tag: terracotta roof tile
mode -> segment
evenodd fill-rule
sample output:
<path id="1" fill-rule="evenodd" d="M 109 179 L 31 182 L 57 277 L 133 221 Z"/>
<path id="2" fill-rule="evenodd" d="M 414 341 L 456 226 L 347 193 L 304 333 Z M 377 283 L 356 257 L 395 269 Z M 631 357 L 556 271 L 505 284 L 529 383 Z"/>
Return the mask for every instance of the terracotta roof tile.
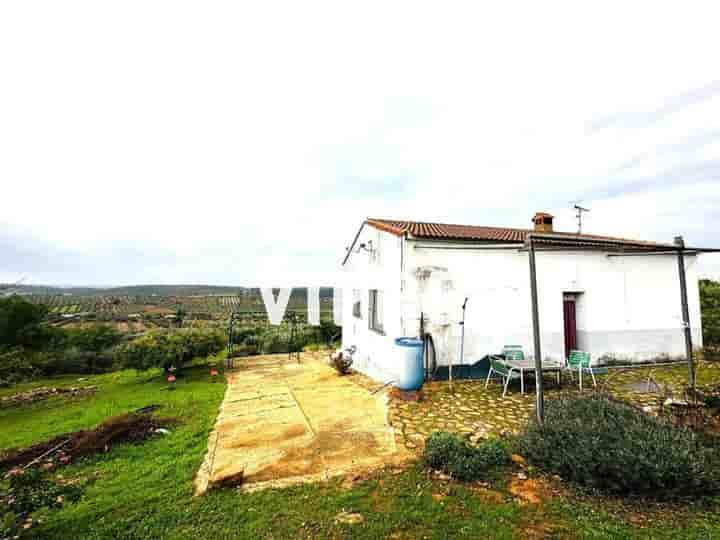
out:
<path id="1" fill-rule="evenodd" d="M 417 238 L 437 240 L 456 240 L 519 243 L 525 242 L 528 234 L 535 231 L 528 229 L 433 223 L 372 218 L 367 218 L 366 223 L 378 229 L 400 236 L 407 234 Z M 555 231 L 551 233 L 538 233 L 544 235 L 557 237 L 558 241 L 565 243 L 569 240 L 579 245 L 590 245 L 594 242 L 610 243 L 641 248 L 674 248 L 673 244 L 665 244 L 622 238 L 584 234 L 580 235 L 573 233 Z"/>

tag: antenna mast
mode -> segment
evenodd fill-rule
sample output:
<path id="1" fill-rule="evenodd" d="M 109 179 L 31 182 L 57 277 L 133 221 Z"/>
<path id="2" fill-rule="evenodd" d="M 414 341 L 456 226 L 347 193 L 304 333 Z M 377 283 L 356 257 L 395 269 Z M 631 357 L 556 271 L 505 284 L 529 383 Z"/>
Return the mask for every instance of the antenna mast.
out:
<path id="1" fill-rule="evenodd" d="M 576 217 L 578 224 L 578 230 L 577 234 L 581 234 L 582 232 L 582 216 L 583 212 L 589 212 L 590 210 L 581 206 L 577 204 L 574 204 L 573 208 L 576 209 L 577 213 L 576 212 Z M 575 201 L 578 202 L 582 202 L 580 201 Z"/>

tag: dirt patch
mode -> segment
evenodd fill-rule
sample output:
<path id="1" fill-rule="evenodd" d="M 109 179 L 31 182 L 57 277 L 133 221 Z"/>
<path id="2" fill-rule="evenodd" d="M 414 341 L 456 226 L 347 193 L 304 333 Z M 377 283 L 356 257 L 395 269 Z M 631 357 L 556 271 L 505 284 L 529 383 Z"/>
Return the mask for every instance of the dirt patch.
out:
<path id="1" fill-rule="evenodd" d="M 88 386 L 84 387 L 71 387 L 67 388 L 47 387 L 43 387 L 5 397 L 0 400 L 0 408 L 4 408 L 33 403 L 47 399 L 59 395 L 68 395 L 71 397 L 82 397 L 94 394 L 97 390 L 97 386 Z"/>
<path id="2" fill-rule="evenodd" d="M 503 493 L 494 489 L 484 486 L 476 486 L 472 488 L 473 492 L 483 500 L 495 504 L 501 504 L 506 502 L 506 495 Z"/>
<path id="3" fill-rule="evenodd" d="M 160 429 L 177 423 L 175 419 L 165 418 L 156 418 L 147 414 L 137 414 L 131 413 L 110 418 L 93 429 L 67 433 L 24 449 L 15 449 L 7 451 L 0 457 L 0 469 L 6 469 L 12 467 L 21 467 L 40 462 L 45 468 L 52 468 L 58 465 L 65 465 L 81 457 L 107 452 L 116 444 L 123 443 L 137 443 L 156 435 Z"/>
<path id="4" fill-rule="evenodd" d="M 509 488 L 509 492 L 522 504 L 532 504 L 541 505 L 544 501 L 549 499 L 556 495 L 556 490 L 546 478 L 542 477 L 528 478 L 526 474 L 521 472 L 513 475 Z"/>
<path id="5" fill-rule="evenodd" d="M 393 399 L 397 399 L 402 401 L 411 402 L 419 402 L 424 400 L 424 395 L 422 390 L 414 391 L 405 391 L 400 389 L 394 386 L 390 391 L 389 395 Z"/>
<path id="6" fill-rule="evenodd" d="M 542 540 L 552 538 L 558 538 L 561 528 L 557 525 L 550 522 L 544 522 L 542 523 L 533 523 L 532 525 L 525 527 L 522 531 L 522 537 L 528 540 Z"/>

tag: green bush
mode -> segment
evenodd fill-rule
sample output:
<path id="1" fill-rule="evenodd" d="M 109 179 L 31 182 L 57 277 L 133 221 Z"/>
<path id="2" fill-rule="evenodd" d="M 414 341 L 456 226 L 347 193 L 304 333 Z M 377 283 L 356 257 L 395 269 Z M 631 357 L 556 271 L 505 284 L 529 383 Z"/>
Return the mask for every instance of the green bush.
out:
<path id="1" fill-rule="evenodd" d="M 457 480 L 466 481 L 476 480 L 483 477 L 492 470 L 510 463 L 510 451 L 502 441 L 491 439 L 484 441 L 479 446 L 474 446 L 458 435 L 445 432 L 436 432 L 431 435 L 426 442 L 424 454 L 424 461 L 427 466 L 451 475 Z"/>
<path id="2" fill-rule="evenodd" d="M 341 329 L 330 321 L 322 321 L 319 327 L 312 326 L 302 323 L 295 325 L 293 340 L 290 339 L 292 332 L 290 324 L 286 321 L 277 326 L 265 324 L 245 326 L 233 329 L 232 343 L 241 346 L 249 346 L 239 348 L 237 352 L 249 352 L 256 351 L 262 354 L 273 354 L 301 351 L 307 346 L 318 349 L 329 343 L 331 339 L 339 337 Z"/>
<path id="3" fill-rule="evenodd" d="M 598 395 L 582 397 L 564 397 L 547 401 L 545 423 L 541 426 L 533 421 L 518 440 L 523 453 L 531 463 L 580 484 L 621 494 L 639 494 L 664 499 L 680 496 L 718 492 L 720 485 L 720 454 L 716 447 L 708 446 L 705 440 L 690 430 L 675 427 L 629 406 Z"/>
<path id="4" fill-rule="evenodd" d="M 258 348 L 262 354 L 271 354 L 284 353 L 288 352 L 288 337 L 284 336 L 278 332 L 267 332 L 258 339 Z"/>
<path id="5" fill-rule="evenodd" d="M 122 334 L 112 327 L 104 324 L 93 324 L 85 327 L 65 330 L 65 341 L 68 346 L 84 351 L 100 352 L 111 348 L 119 343 L 122 339 Z"/>
<path id="6" fill-rule="evenodd" d="M 233 331 L 233 344 L 250 344 L 255 345 L 259 336 L 260 336 L 266 331 L 267 327 L 257 326 L 240 327 Z"/>
<path id="7" fill-rule="evenodd" d="M 42 508 L 59 508 L 66 502 L 76 502 L 82 496 L 83 488 L 74 484 L 59 484 L 48 479 L 47 474 L 36 468 L 31 468 L 24 471 L 17 469 L 10 471 L 0 493 L 0 505 L 4 513 L 0 527 L 0 538 L 11 538 L 24 533 L 23 524 L 26 518 L 36 511 Z"/>
<path id="8" fill-rule="evenodd" d="M 0 353 L 0 386 L 7 386 L 25 380 L 34 378 L 43 374 L 43 370 L 39 367 L 46 362 L 49 356 L 47 353 L 42 353 L 27 351 L 22 348 L 15 348 Z"/>
<path id="9" fill-rule="evenodd" d="M 197 357 L 205 357 L 219 352 L 225 347 L 226 341 L 225 334 L 217 330 L 180 329 L 172 331 L 163 330 L 149 332 L 119 347 L 117 353 L 119 362 L 126 367 L 144 370 L 155 367 L 161 367 L 166 369 L 173 365 L 177 368 Z"/>
<path id="10" fill-rule="evenodd" d="M 333 343 L 338 342 L 341 338 L 341 334 L 342 328 L 338 326 L 332 321 L 321 320 L 319 329 L 320 337 L 325 344 L 330 345 Z"/>
<path id="11" fill-rule="evenodd" d="M 720 346 L 720 282 L 704 279 L 699 282 L 703 338 L 703 344 L 707 347 L 716 347 Z"/>
<path id="12" fill-rule="evenodd" d="M 115 360 L 113 351 L 89 351 L 73 347 L 66 350 L 45 355 L 45 362 L 36 365 L 44 375 L 56 375 L 69 373 L 80 374 L 86 374 L 103 373 L 113 370 L 115 366 Z"/>
<path id="13" fill-rule="evenodd" d="M 19 382 L 36 378 L 42 376 L 53 376 L 63 374 L 82 374 L 103 373 L 115 369 L 115 357 L 112 351 L 95 352 L 91 351 L 83 351 L 76 348 L 53 351 L 34 351 L 22 348 L 15 348 L 4 352 L 0 352 L 0 386 L 5 386 Z"/>
<path id="14" fill-rule="evenodd" d="M 37 332 L 42 321 L 47 313 L 47 307 L 30 303 L 19 296 L 15 295 L 5 298 L 0 298 L 0 347 L 31 346 L 37 337 L 33 335 Z"/>

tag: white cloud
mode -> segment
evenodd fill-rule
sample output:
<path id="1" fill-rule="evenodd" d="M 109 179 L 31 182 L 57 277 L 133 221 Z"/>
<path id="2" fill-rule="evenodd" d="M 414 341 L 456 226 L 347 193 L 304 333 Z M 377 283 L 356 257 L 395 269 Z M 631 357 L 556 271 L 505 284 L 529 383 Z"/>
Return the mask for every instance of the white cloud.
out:
<path id="1" fill-rule="evenodd" d="M 5 203 L 1 220 L 7 238 L 22 238 L 27 247 L 49 245 L 78 263 L 70 270 L 24 257 L 31 280 L 112 283 L 184 281 L 253 284 L 274 274 L 327 272 L 340 260 L 360 221 L 368 215 L 526 226 L 533 211 L 543 209 L 559 213 L 562 227 L 574 228 L 568 201 L 581 198 L 593 209 L 586 220 L 590 231 L 660 239 L 675 233 L 720 247 L 717 209 L 720 162 L 717 139 L 693 146 L 697 134 L 720 132 L 720 75 L 716 61 L 718 8 L 712 4 L 666 8 L 654 3 L 604 3 L 600 6 L 505 3 L 488 9 L 475 3 L 450 3 L 440 7 L 414 2 L 345 4 L 339 2 L 263 3 L 131 2 L 126 3 L 70 2 L 0 4 L 0 173 Z M 0 278 L 19 270 L 7 266 Z M 717 271 L 709 256 L 708 271 Z"/>

